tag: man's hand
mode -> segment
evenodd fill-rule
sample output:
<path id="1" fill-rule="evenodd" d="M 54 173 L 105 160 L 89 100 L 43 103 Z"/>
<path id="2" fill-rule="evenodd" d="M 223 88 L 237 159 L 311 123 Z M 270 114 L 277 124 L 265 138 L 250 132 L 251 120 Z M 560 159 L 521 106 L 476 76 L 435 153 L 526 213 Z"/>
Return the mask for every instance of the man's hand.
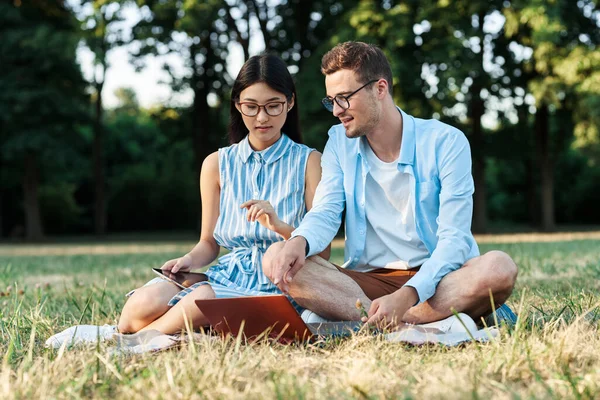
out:
<path id="1" fill-rule="evenodd" d="M 369 324 L 373 324 L 381 328 L 393 328 L 402 324 L 402 319 L 404 315 L 418 300 L 418 295 L 415 289 L 409 286 L 405 286 L 393 293 L 376 299 L 372 302 L 368 312 L 368 318 L 363 317 L 363 322 Z"/>
<path id="2" fill-rule="evenodd" d="M 272 281 L 282 292 L 287 294 L 289 291 L 289 284 L 298 271 L 304 266 L 305 260 L 305 253 L 306 241 L 303 237 L 299 236 L 286 242 L 282 250 L 277 254 L 272 263 L 271 270 L 267 275 Z"/>

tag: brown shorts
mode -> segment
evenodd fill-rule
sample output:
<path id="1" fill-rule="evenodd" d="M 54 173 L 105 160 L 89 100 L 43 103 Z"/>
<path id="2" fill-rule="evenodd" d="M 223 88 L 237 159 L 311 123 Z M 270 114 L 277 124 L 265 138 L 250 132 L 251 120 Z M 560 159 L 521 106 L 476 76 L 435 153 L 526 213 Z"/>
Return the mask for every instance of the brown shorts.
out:
<path id="1" fill-rule="evenodd" d="M 394 269 L 378 268 L 368 272 L 362 272 L 345 269 L 335 265 L 338 270 L 355 281 L 364 292 L 368 298 L 372 300 L 394 292 L 402 287 L 410 278 L 416 274 L 420 267 L 418 267 L 408 270 L 400 270 Z"/>

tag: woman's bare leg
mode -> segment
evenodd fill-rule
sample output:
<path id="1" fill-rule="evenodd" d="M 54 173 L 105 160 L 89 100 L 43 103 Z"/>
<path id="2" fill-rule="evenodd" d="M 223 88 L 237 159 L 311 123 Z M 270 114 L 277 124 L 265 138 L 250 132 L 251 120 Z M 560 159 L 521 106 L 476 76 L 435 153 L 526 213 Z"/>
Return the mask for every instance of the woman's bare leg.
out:
<path id="1" fill-rule="evenodd" d="M 202 299 L 208 299 L 215 298 L 215 294 L 210 285 L 206 284 L 197 288 L 192 292 L 183 297 L 175 306 L 171 307 L 168 311 L 141 330 L 157 330 L 165 334 L 172 334 L 177 333 L 185 329 L 186 325 L 186 319 L 189 321 L 192 328 L 196 328 L 209 325 L 209 321 L 201 312 L 195 303 L 195 300 Z"/>
<path id="2" fill-rule="evenodd" d="M 132 296 L 128 299 L 121 313 L 118 325 L 120 333 L 135 333 L 151 323 L 169 310 L 168 301 L 181 290 L 173 284 L 165 281 L 136 289 Z"/>

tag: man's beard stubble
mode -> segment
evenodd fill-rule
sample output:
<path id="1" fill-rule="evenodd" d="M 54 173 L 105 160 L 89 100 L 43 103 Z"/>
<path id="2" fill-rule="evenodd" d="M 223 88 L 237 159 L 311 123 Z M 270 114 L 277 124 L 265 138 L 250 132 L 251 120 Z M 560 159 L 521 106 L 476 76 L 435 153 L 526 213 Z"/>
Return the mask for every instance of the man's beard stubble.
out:
<path id="1" fill-rule="evenodd" d="M 349 138 L 359 138 L 366 135 L 374 129 L 378 124 L 381 118 L 380 111 L 374 102 L 369 102 L 369 110 L 367 118 L 365 122 L 362 126 L 356 126 L 353 131 L 346 130 L 346 136 Z"/>

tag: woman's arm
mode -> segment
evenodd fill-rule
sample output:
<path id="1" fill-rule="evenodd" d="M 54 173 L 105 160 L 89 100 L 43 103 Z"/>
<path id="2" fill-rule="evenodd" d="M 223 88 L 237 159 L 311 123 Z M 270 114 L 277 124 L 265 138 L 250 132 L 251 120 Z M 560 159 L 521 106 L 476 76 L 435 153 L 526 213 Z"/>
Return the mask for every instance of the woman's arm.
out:
<path id="1" fill-rule="evenodd" d="M 321 179 L 321 153 L 314 151 L 309 154 L 305 176 L 305 196 L 306 208 L 308 212 L 312 208 L 314 196 L 318 185 Z M 326 260 L 329 260 L 331 252 L 331 244 L 330 244 L 318 255 Z"/>
<path id="2" fill-rule="evenodd" d="M 294 229 L 292 226 L 280 220 L 270 202 L 265 200 L 252 199 L 241 204 L 240 208 L 244 208 L 247 209 L 247 221 L 252 222 L 257 222 L 266 228 L 282 236 L 285 240 L 289 239 Z"/>
<path id="3" fill-rule="evenodd" d="M 200 240 L 191 251 L 182 257 L 177 259 L 167 261 L 162 268 L 164 270 L 169 270 L 174 273 L 181 271 L 183 272 L 203 267 L 209 264 L 218 256 L 220 248 L 213 236 L 219 213 L 220 192 L 221 188 L 220 183 L 219 165 L 218 152 L 214 152 L 207 157 L 204 161 L 201 169 L 200 180 L 200 190 L 202 205 L 202 219 Z"/>

